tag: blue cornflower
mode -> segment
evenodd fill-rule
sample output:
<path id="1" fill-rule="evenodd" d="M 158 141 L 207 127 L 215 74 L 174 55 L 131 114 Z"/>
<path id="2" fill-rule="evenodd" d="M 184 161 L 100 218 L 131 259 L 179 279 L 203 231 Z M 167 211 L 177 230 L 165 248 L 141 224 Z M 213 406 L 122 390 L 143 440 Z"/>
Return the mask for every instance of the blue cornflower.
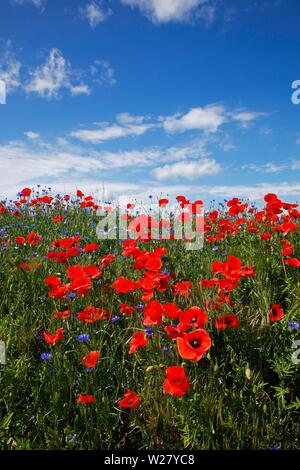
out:
<path id="1" fill-rule="evenodd" d="M 145 329 L 146 330 L 146 334 L 147 338 L 151 339 L 153 337 L 154 333 L 153 329 L 150 327 L 146 326 Z"/>
<path id="2" fill-rule="evenodd" d="M 169 275 L 171 271 L 168 269 L 164 269 L 163 272 L 164 275 Z"/>
<path id="3" fill-rule="evenodd" d="M 76 297 L 76 293 L 75 292 L 71 292 L 71 293 L 66 294 L 65 298 L 67 299 L 65 300 L 72 300 Z"/>
<path id="4" fill-rule="evenodd" d="M 171 353 L 171 348 L 169 347 L 166 347 L 162 348 L 162 353 L 167 356 L 169 356 Z"/>
<path id="5" fill-rule="evenodd" d="M 219 247 L 218 245 L 214 245 L 212 248 L 212 251 L 216 251 L 220 248 Z"/>
<path id="6" fill-rule="evenodd" d="M 94 371 L 94 368 L 88 368 L 87 367 L 86 372 L 91 373 Z"/>
<path id="7" fill-rule="evenodd" d="M 121 320 L 121 316 L 113 316 L 111 319 L 112 323 L 117 323 Z"/>
<path id="8" fill-rule="evenodd" d="M 140 303 L 139 303 L 135 305 L 135 307 L 138 311 L 139 310 L 144 308 L 144 304 Z"/>
<path id="9" fill-rule="evenodd" d="M 224 250 L 221 254 L 222 257 L 226 257 L 227 256 L 227 252 L 225 251 Z"/>
<path id="10" fill-rule="evenodd" d="M 77 339 L 78 342 L 86 342 L 90 340 L 90 335 L 88 334 L 81 334 L 79 335 L 78 335 L 76 339 Z"/>
<path id="11" fill-rule="evenodd" d="M 297 331 L 299 328 L 299 323 L 297 322 L 289 321 L 288 324 L 289 328 L 293 331 Z"/>
<path id="12" fill-rule="evenodd" d="M 68 438 L 69 442 L 75 442 L 77 437 L 77 435 L 75 434 L 69 434 Z"/>
<path id="13" fill-rule="evenodd" d="M 51 355 L 53 354 L 49 353 L 43 352 L 45 353 L 42 353 L 40 357 L 41 357 L 42 360 L 46 361 L 51 360 L 53 356 Z"/>

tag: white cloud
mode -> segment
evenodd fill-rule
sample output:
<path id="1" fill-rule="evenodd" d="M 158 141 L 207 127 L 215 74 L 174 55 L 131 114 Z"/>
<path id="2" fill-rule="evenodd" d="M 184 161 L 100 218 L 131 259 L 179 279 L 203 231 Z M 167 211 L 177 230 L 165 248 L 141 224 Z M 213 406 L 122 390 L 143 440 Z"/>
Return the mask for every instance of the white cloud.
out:
<path id="1" fill-rule="evenodd" d="M 90 69 L 91 70 L 91 74 L 95 83 L 112 85 L 116 84 L 115 73 L 114 69 L 111 66 L 107 61 L 99 60 L 95 60 Z"/>
<path id="2" fill-rule="evenodd" d="M 25 87 L 26 93 L 34 93 L 45 98 L 55 98 L 59 96 L 59 92 L 63 89 L 68 89 L 72 95 L 85 94 L 89 94 L 89 90 L 88 86 L 82 83 L 75 85 L 72 82 L 73 71 L 70 62 L 65 59 L 61 51 L 56 48 L 50 49 L 50 51 L 45 63 L 30 72 L 30 78 Z"/>
<path id="3" fill-rule="evenodd" d="M 282 182 L 277 183 L 264 183 L 249 185 L 244 185 L 222 186 L 221 185 L 209 187 L 199 187 L 198 192 L 209 195 L 220 197 L 235 197 L 248 198 L 254 201 L 262 199 L 265 194 L 270 193 L 276 193 L 279 197 L 294 196 L 300 196 L 300 183 Z"/>
<path id="4" fill-rule="evenodd" d="M 118 181 L 124 174 L 124 168 L 131 167 L 133 172 L 138 167 L 150 168 L 162 162 L 168 162 L 170 167 L 175 166 L 174 159 L 181 160 L 183 152 L 187 154 L 189 158 L 194 158 L 202 152 L 201 144 L 197 152 L 197 146 L 171 147 L 164 150 L 157 148 L 124 152 L 102 152 L 88 151 L 84 148 L 72 145 L 65 138 L 59 138 L 54 144 L 43 142 L 38 139 L 16 142 L 10 142 L 5 145 L 0 145 L 0 192 L 2 197 L 10 196 L 14 197 L 17 192 L 25 186 L 31 187 L 38 184 L 50 186 L 56 191 L 72 192 L 78 187 L 88 192 L 101 195 L 103 184 L 108 195 L 125 194 L 134 194 L 144 196 L 150 194 L 157 195 L 161 194 L 172 195 L 184 194 L 190 197 L 219 198 L 236 196 L 260 201 L 267 192 L 277 193 L 279 197 L 300 197 L 300 182 L 280 182 L 245 185 L 218 185 L 214 186 L 194 184 L 160 184 L 151 179 L 148 171 L 143 180 L 139 177 L 132 183 L 132 172 L 126 181 Z M 199 169 L 193 167 L 194 171 L 210 174 L 214 171 L 218 172 L 218 163 L 211 159 L 202 157 L 202 161 L 198 159 L 194 163 L 199 164 Z M 189 176 L 191 167 L 187 166 L 187 173 L 182 167 L 176 176 L 180 177 Z M 299 160 L 292 163 L 300 169 Z M 203 165 L 205 159 L 211 162 Z M 118 169 L 122 171 L 112 173 Z M 174 168 L 173 175 L 177 174 Z"/>
<path id="5" fill-rule="evenodd" d="M 203 4 L 201 8 L 196 12 L 196 16 L 202 20 L 207 27 L 211 25 L 214 22 L 216 13 L 216 6 L 213 2 L 212 4 Z"/>
<path id="6" fill-rule="evenodd" d="M 0 79 L 5 82 L 6 88 L 6 93 L 11 93 L 20 87 L 21 83 L 20 78 L 20 74 L 21 64 L 14 55 L 11 50 L 11 42 L 7 41 L 5 49 L 2 55 L 0 66 Z"/>
<path id="7" fill-rule="evenodd" d="M 73 131 L 70 135 L 85 142 L 96 144 L 109 140 L 129 136 L 136 136 L 141 135 L 153 128 L 162 129 L 170 134 L 181 133 L 189 131 L 199 131 L 203 132 L 207 135 L 216 133 L 222 125 L 231 121 L 232 113 L 228 112 L 223 105 L 213 104 L 202 107 L 195 107 L 184 113 L 176 113 L 170 116 L 161 116 L 157 117 L 145 116 L 134 116 L 127 113 L 121 113 L 117 115 L 115 123 L 107 123 L 103 122 L 99 123 L 97 128 L 86 128 Z M 226 134 L 221 142 L 220 140 L 219 147 L 225 150 L 233 150 L 235 146 Z M 264 114 L 262 113 L 251 113 L 258 115 Z M 247 122 L 251 119 L 248 115 Z M 252 114 L 245 111 L 244 114 Z"/>
<path id="8" fill-rule="evenodd" d="M 205 4 L 207 0 L 120 0 L 125 6 L 136 7 L 146 16 L 155 23 L 178 22 L 183 22 L 189 20 L 199 5 Z"/>
<path id="9" fill-rule="evenodd" d="M 294 161 L 291 166 L 291 169 L 294 170 L 300 170 L 300 160 L 296 161 Z"/>
<path id="10" fill-rule="evenodd" d="M 238 110 L 237 112 L 231 113 L 231 118 L 235 121 L 239 122 L 240 126 L 244 128 L 248 127 L 251 122 L 255 120 L 259 117 L 266 116 L 267 114 L 268 113 L 258 112 L 251 112 L 244 110 Z"/>
<path id="11" fill-rule="evenodd" d="M 40 134 L 36 132 L 30 131 L 26 131 L 25 133 L 24 131 L 24 135 L 29 139 L 32 140 L 36 140 L 40 138 Z"/>
<path id="12" fill-rule="evenodd" d="M 216 132 L 220 126 L 226 121 L 225 108 L 221 105 L 207 105 L 209 106 L 192 108 L 184 115 L 178 113 L 169 117 L 162 118 L 163 126 L 166 131 L 171 133 L 178 132 L 183 132 L 189 130 L 201 130 L 209 132 Z"/>
<path id="13" fill-rule="evenodd" d="M 102 163 L 95 158 L 73 154 L 65 150 L 62 150 L 55 147 L 46 148 L 32 147 L 27 145 L 23 142 L 10 142 L 9 144 L 0 146 L 0 166 L 2 170 L 0 176 L 0 187 L 6 187 L 10 185 L 17 189 L 20 186 L 26 182 L 34 181 L 35 185 L 42 179 L 50 181 L 53 177 L 62 177 L 68 180 L 71 172 L 75 178 L 77 174 L 87 174 L 103 167 Z"/>
<path id="14" fill-rule="evenodd" d="M 82 84 L 74 86 L 71 85 L 70 87 L 70 91 L 72 96 L 77 95 L 83 94 L 88 95 L 90 95 L 91 91 L 88 85 L 82 83 Z"/>
<path id="15" fill-rule="evenodd" d="M 159 163 L 170 163 L 182 159 L 183 155 L 193 158 L 206 155 L 205 144 L 200 142 L 189 146 L 162 148 L 146 148 L 142 150 L 119 151 L 115 152 L 90 150 L 84 146 L 76 146 L 63 137 L 58 138 L 54 143 L 42 141 L 38 133 L 31 131 L 25 131 L 27 139 L 22 141 L 13 141 L 0 146 L 0 166 L 2 170 L 0 174 L 0 192 L 3 196 L 7 194 L 13 195 L 24 185 L 33 185 L 45 183 L 52 185 L 52 181 L 67 183 L 74 186 L 76 181 L 93 180 L 96 187 L 98 178 L 102 181 L 112 178 L 116 181 L 125 168 L 131 173 L 131 178 L 136 170 L 152 168 Z M 141 189 L 145 188 L 142 184 Z"/>
<path id="16" fill-rule="evenodd" d="M 162 167 L 155 168 L 153 171 L 154 176 L 159 180 L 172 179 L 186 178 L 190 180 L 199 178 L 200 177 L 213 175 L 218 174 L 221 170 L 221 166 L 213 159 L 203 159 L 198 161 L 181 161 L 170 165 L 166 165 Z"/>
<path id="17" fill-rule="evenodd" d="M 109 140 L 123 137 L 128 136 L 136 136 L 144 134 L 148 130 L 154 125 L 144 122 L 144 117 L 138 117 L 132 116 L 126 113 L 122 113 L 117 116 L 118 123 L 112 124 L 100 123 L 98 128 L 94 129 L 83 129 L 71 132 L 70 135 L 84 142 L 89 142 L 95 144 L 103 142 Z"/>
<path id="18" fill-rule="evenodd" d="M 45 5 L 47 0 L 13 0 L 13 3 L 21 5 L 26 4 L 26 3 L 34 5 L 36 8 L 43 9 L 43 8 Z"/>
<path id="19" fill-rule="evenodd" d="M 82 17 L 87 19 L 91 27 L 91 28 L 95 28 L 98 24 L 104 22 L 112 13 L 110 9 L 106 11 L 102 8 L 102 1 L 98 1 L 94 0 L 87 3 L 84 7 L 80 7 L 79 11 L 81 12 Z"/>
<path id="20" fill-rule="evenodd" d="M 300 161 L 296 160 L 291 162 L 285 163 L 280 163 L 280 164 L 269 162 L 265 164 L 259 165 L 251 163 L 242 166 L 242 169 L 250 170 L 259 173 L 279 173 L 283 171 L 299 170 L 300 168 Z"/>

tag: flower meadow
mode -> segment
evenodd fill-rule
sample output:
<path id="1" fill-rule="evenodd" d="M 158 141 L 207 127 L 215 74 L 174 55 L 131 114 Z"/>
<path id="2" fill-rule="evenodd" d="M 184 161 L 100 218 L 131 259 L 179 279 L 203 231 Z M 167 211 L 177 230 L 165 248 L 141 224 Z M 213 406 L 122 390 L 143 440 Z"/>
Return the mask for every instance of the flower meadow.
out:
<path id="1" fill-rule="evenodd" d="M 295 345 L 300 338 L 299 213 L 298 205 L 285 202 L 274 194 L 266 194 L 261 209 L 235 198 L 206 208 L 203 221 L 204 245 L 202 250 L 185 250 L 186 240 L 164 239 L 154 240 L 136 223 L 136 239 L 117 240 L 99 239 L 96 235 L 98 202 L 78 189 L 75 195 L 55 195 L 50 190 L 23 188 L 15 201 L 3 200 L 0 205 L 0 339 L 6 346 L 6 363 L 0 365 L 1 388 L 0 403 L 0 449 L 210 449 L 300 449 L 300 373 Z M 199 215 L 193 209 L 195 202 L 178 195 L 178 205 L 191 204 L 189 216 L 197 221 Z M 123 216 L 134 222 L 133 204 Z M 166 198 L 157 200 L 159 205 L 166 207 L 170 201 Z M 106 201 L 104 210 L 110 212 L 110 201 Z"/>

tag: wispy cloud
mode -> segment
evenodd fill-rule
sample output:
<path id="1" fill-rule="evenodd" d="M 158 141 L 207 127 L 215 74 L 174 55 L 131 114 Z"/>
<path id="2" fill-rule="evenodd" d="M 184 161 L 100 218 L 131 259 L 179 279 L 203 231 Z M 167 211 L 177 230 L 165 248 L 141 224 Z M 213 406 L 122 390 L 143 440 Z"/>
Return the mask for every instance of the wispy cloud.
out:
<path id="1" fill-rule="evenodd" d="M 231 113 L 231 117 L 233 121 L 237 121 L 240 125 L 242 128 L 246 128 L 254 121 L 258 118 L 260 117 L 267 116 L 267 113 L 261 112 L 251 112 L 246 110 L 240 109 L 235 112 Z"/>
<path id="2" fill-rule="evenodd" d="M 242 166 L 242 169 L 247 170 L 249 170 L 258 173 L 280 173 L 284 171 L 299 170 L 300 168 L 300 161 L 298 160 L 288 162 L 284 163 L 279 163 L 281 164 L 269 162 L 261 165 L 250 163 Z"/>
<path id="3" fill-rule="evenodd" d="M 10 187 L 17 191 L 20 185 L 27 184 L 37 184 L 44 180 L 50 183 L 53 179 L 72 180 L 83 178 L 91 178 L 105 180 L 122 175 L 125 167 L 128 171 L 135 172 L 139 169 L 143 170 L 152 169 L 162 163 L 168 164 L 181 160 L 184 156 L 191 159 L 200 157 L 204 158 L 208 154 L 204 142 L 192 143 L 188 145 L 176 146 L 164 148 L 156 147 L 125 151 L 99 151 L 71 143 L 64 137 L 59 138 L 52 142 L 42 140 L 39 133 L 32 131 L 26 131 L 24 140 L 9 142 L 0 146 L 0 166 L 2 170 L 0 174 L 0 191 L 4 196 L 5 192 L 1 187 L 6 188 Z M 122 116 L 125 121 L 130 117 Z"/>
<path id="4" fill-rule="evenodd" d="M 176 113 L 175 115 L 168 117 L 161 118 L 165 130 L 171 133 L 197 129 L 209 132 L 216 132 L 221 125 L 225 122 L 226 118 L 224 106 L 220 105 L 207 105 L 209 106 L 192 108 L 185 114 Z"/>
<path id="5" fill-rule="evenodd" d="M 108 140 L 115 139 L 127 136 L 136 136 L 141 135 L 154 126 L 154 124 L 148 123 L 146 122 L 144 117 L 138 116 L 133 116 L 127 113 L 121 113 L 116 117 L 117 122 L 113 124 L 99 123 L 98 127 L 93 129 L 81 129 L 70 133 L 71 136 L 85 142 L 89 142 L 94 144 L 103 142 Z"/>
<path id="6" fill-rule="evenodd" d="M 29 139 L 32 140 L 36 140 L 40 138 L 40 134 L 36 132 L 30 131 L 26 131 L 25 133 L 24 131 L 24 135 Z"/>
<path id="7" fill-rule="evenodd" d="M 133 8 L 137 8 L 148 18 L 154 23 L 181 22 L 185 22 L 191 19 L 192 15 L 194 15 L 198 8 L 207 3 L 208 3 L 208 0 L 121 0 L 124 6 L 129 6 Z M 212 15 L 212 11 L 207 11 L 207 15 Z"/>
<path id="8" fill-rule="evenodd" d="M 43 9 L 47 1 L 48 0 L 12 0 L 12 3 L 20 5 L 27 4 L 31 4 L 37 8 L 39 9 Z"/>
<path id="9" fill-rule="evenodd" d="M 108 62 L 103 60 L 95 60 L 91 67 L 91 76 L 93 77 L 93 81 L 101 85 L 104 84 L 112 85 L 116 84 L 115 72 L 114 70 Z"/>
<path id="10" fill-rule="evenodd" d="M 81 94 L 79 93 L 89 94 L 89 88 L 84 83 L 76 84 L 72 84 L 72 68 L 70 62 L 65 59 L 61 51 L 56 48 L 50 49 L 50 51 L 45 63 L 43 65 L 39 66 L 30 72 L 30 78 L 25 86 L 26 93 L 34 93 L 42 97 L 51 98 L 55 98 L 58 96 L 61 89 L 68 89 L 73 94 Z"/>
<path id="11" fill-rule="evenodd" d="M 21 83 L 20 73 L 21 67 L 21 63 L 17 59 L 15 55 L 12 50 L 12 45 L 10 41 L 7 41 L 4 47 L 2 54 L 0 65 L 0 79 L 5 82 L 6 88 L 6 93 L 11 93 L 20 87 Z"/>
<path id="12" fill-rule="evenodd" d="M 191 180 L 200 178 L 204 176 L 209 176 L 218 174 L 221 170 L 221 165 L 213 159 L 204 159 L 197 161 L 181 161 L 170 165 L 166 165 L 162 167 L 155 168 L 153 173 L 157 180 L 175 179 L 184 178 Z"/>
<path id="13" fill-rule="evenodd" d="M 110 9 L 104 9 L 102 0 L 92 0 L 85 5 L 80 7 L 79 11 L 82 17 L 88 20 L 89 24 L 90 24 L 91 28 L 94 28 L 99 24 L 105 21 L 112 14 L 112 10 Z"/>
<path id="14" fill-rule="evenodd" d="M 52 99 L 60 97 L 63 91 L 67 91 L 71 96 L 86 95 L 90 95 L 96 85 L 114 85 L 116 82 L 115 71 L 107 61 L 99 60 L 95 60 L 91 66 L 86 70 L 75 69 L 71 63 L 58 48 L 53 48 L 48 51 L 43 63 L 31 68 L 22 65 L 13 51 L 11 41 L 7 41 L 4 46 L 0 63 L 0 79 L 5 82 L 7 93 L 11 93 L 18 89 L 28 94 L 33 94 L 41 98 Z"/>
<path id="15" fill-rule="evenodd" d="M 82 141 L 98 144 L 108 140 L 117 139 L 122 137 L 143 135 L 149 130 L 154 128 L 163 130 L 169 134 L 182 133 L 189 131 L 200 131 L 200 133 L 207 135 L 211 135 L 217 132 L 225 123 L 229 123 L 237 119 L 233 117 L 233 113 L 227 111 L 223 105 L 213 104 L 202 107 L 195 107 L 184 113 L 176 113 L 170 116 L 158 116 L 154 117 L 142 116 L 134 116 L 127 113 L 117 114 L 115 123 L 99 123 L 97 127 L 85 128 L 73 131 L 70 135 Z M 235 148 L 229 137 L 225 135 L 222 142 L 221 140 L 218 147 L 228 151 Z M 251 114 L 251 120 L 254 121 L 256 116 L 262 115 L 264 113 L 248 113 L 244 110 L 244 114 Z"/>

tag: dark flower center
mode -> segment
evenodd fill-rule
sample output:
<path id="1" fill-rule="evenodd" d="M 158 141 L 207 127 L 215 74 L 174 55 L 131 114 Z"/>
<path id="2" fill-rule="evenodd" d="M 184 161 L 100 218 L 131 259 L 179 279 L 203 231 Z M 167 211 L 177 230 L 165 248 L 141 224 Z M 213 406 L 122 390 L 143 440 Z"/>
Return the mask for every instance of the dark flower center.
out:
<path id="1" fill-rule="evenodd" d="M 190 346 L 194 348 L 199 348 L 201 343 L 200 342 L 198 339 L 194 339 L 190 342 Z"/>

